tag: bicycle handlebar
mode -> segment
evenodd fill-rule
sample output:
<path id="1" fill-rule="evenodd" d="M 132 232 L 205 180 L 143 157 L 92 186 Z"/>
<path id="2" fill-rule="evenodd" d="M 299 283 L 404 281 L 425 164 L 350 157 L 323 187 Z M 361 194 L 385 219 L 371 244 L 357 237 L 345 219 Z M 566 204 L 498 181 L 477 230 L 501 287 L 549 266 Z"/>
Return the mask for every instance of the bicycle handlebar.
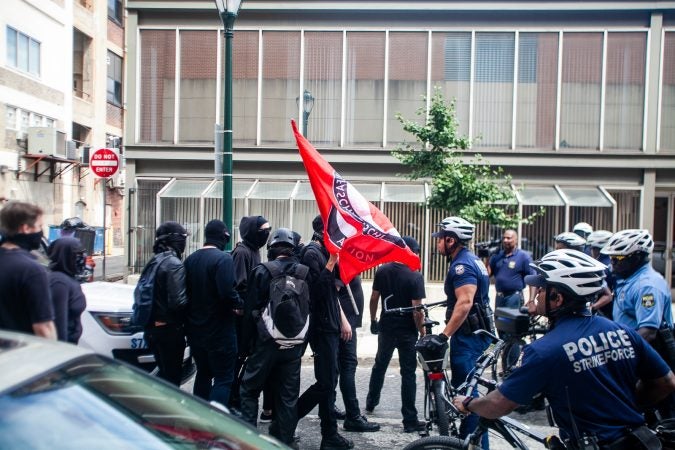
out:
<path id="1" fill-rule="evenodd" d="M 435 302 L 429 303 L 421 303 L 423 304 L 407 307 L 401 307 L 397 308 L 387 309 L 383 311 L 384 314 L 395 313 L 401 313 L 410 312 L 429 309 L 435 307 L 443 305 L 443 306 L 447 306 L 447 299 L 442 301 Z"/>

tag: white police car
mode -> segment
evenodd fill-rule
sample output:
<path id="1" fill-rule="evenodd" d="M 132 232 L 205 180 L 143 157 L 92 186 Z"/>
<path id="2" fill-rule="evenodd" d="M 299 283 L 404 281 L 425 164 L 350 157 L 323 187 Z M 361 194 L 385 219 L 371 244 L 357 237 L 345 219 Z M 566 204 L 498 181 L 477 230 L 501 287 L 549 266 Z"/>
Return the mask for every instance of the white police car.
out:
<path id="1" fill-rule="evenodd" d="M 87 301 L 87 307 L 81 318 L 83 331 L 78 345 L 104 355 L 121 360 L 150 372 L 156 369 L 156 365 L 154 357 L 143 337 L 143 330 L 131 325 L 134 286 L 128 284 L 97 281 L 81 285 Z M 186 347 L 184 361 L 184 380 L 190 377 L 194 371 L 194 366 L 190 357 L 189 348 Z"/>

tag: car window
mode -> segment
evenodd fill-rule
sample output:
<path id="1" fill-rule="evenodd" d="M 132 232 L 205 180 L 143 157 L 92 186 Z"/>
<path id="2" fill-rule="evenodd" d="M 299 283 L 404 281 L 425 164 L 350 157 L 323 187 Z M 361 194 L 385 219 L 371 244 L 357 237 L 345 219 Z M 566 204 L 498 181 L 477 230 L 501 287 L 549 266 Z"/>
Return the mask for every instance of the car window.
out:
<path id="1" fill-rule="evenodd" d="M 0 397 L 0 448 L 65 449 L 118 449 L 123 448 L 150 449 L 270 449 L 283 447 L 271 439 L 205 403 L 164 383 L 122 365 L 90 354 Z"/>

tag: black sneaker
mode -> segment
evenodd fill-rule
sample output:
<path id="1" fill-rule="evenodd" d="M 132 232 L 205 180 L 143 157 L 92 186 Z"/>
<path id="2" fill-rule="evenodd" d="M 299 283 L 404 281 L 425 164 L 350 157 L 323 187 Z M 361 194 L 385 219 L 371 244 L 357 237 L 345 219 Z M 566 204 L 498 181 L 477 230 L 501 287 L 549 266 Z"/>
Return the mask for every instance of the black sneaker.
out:
<path id="1" fill-rule="evenodd" d="M 417 423 L 404 424 L 404 432 L 406 433 L 410 433 L 426 431 L 426 423 L 422 421 L 417 421 Z"/>
<path id="2" fill-rule="evenodd" d="M 261 411 L 258 422 L 261 423 L 269 423 L 271 422 L 273 417 L 271 413 L 269 414 L 268 415 L 265 411 Z"/>
<path id="3" fill-rule="evenodd" d="M 345 438 L 337 433 L 330 437 L 326 438 L 322 438 L 320 450 L 346 450 L 354 448 L 354 443 L 350 440 Z"/>
<path id="4" fill-rule="evenodd" d="M 375 423 L 370 423 L 365 417 L 360 415 L 355 418 L 349 418 L 345 419 L 343 426 L 346 431 L 361 432 L 374 432 L 380 430 L 380 425 Z"/>
<path id="5" fill-rule="evenodd" d="M 334 414 L 337 420 L 344 420 L 346 417 L 346 412 L 336 407 L 334 407 Z"/>

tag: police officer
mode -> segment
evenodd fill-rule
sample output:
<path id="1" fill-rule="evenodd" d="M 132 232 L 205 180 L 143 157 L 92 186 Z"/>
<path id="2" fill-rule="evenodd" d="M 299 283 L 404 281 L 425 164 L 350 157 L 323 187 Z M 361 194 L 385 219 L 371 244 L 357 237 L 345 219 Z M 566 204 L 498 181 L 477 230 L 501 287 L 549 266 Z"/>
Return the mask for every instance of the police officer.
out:
<path id="1" fill-rule="evenodd" d="M 600 316 L 590 314 L 585 305 L 601 291 L 605 266 L 593 258 L 578 251 L 564 249 L 551 252 L 532 265 L 538 274 L 526 276 L 526 284 L 538 288 L 536 297 L 527 304 L 531 314 L 547 315 L 553 327 L 546 335 L 525 347 L 521 365 L 495 390 L 480 399 L 458 396 L 452 402 L 463 413 L 471 412 L 487 418 L 496 418 L 509 413 L 520 404 L 527 404 L 535 393 L 543 392 L 549 402 L 562 439 L 571 441 L 571 448 L 579 448 L 579 438 L 584 435 L 596 440 L 600 448 L 627 449 L 643 448 L 631 441 L 630 432 L 644 425 L 644 418 L 638 409 L 659 400 L 675 390 L 675 377 L 663 360 L 635 331 Z"/>
<path id="2" fill-rule="evenodd" d="M 375 273 L 370 301 L 371 333 L 378 335 L 378 346 L 374 364 L 372 368 L 365 410 L 371 414 L 380 401 L 380 395 L 386 371 L 394 351 L 398 350 L 401 379 L 401 411 L 405 433 L 422 431 L 426 430 L 426 423 L 418 421 L 418 413 L 415 406 L 416 388 L 415 370 L 416 366 L 416 355 L 415 346 L 419 333 L 424 334 L 423 321 L 424 315 L 420 312 L 403 315 L 387 314 L 385 310 L 419 305 L 426 296 L 423 277 L 420 272 L 412 271 L 407 265 L 396 262 L 382 264 Z M 420 248 L 416 240 L 407 235 L 403 240 L 414 253 L 419 254 Z M 382 298 L 382 315 L 378 322 L 377 310 L 380 298 Z"/>
<path id="3" fill-rule="evenodd" d="M 656 337 L 657 331 L 664 322 L 672 327 L 671 295 L 670 290 L 664 278 L 650 266 L 650 258 L 654 245 L 651 235 L 647 230 L 627 229 L 616 233 L 601 251 L 604 255 L 609 255 L 616 282 L 614 297 L 613 317 L 615 321 L 637 331 L 644 338 L 652 344 Z"/>
<path id="4" fill-rule="evenodd" d="M 508 229 L 504 231 L 502 241 L 502 249 L 497 254 L 492 256 L 489 261 L 488 274 L 495 277 L 495 285 L 497 292 L 495 302 L 495 307 L 519 308 L 523 303 L 523 290 L 525 286 L 524 277 L 532 272 L 529 265 L 532 261 L 530 256 L 525 252 L 517 248 L 518 233 L 512 229 Z"/>
<path id="5" fill-rule="evenodd" d="M 489 337 L 482 335 L 474 335 L 473 332 L 479 329 L 493 330 L 492 323 L 492 312 L 490 308 L 488 295 L 489 281 L 487 269 L 481 260 L 468 250 L 467 245 L 474 236 L 475 226 L 461 217 L 447 217 L 439 224 L 440 230 L 431 235 L 437 239 L 437 250 L 451 261 L 445 281 L 444 290 L 448 300 L 446 315 L 447 323 L 442 333 L 432 338 L 437 342 L 447 342 L 451 336 L 450 357 L 452 377 L 451 384 L 456 387 L 462 383 L 473 368 L 477 359 L 489 344 Z M 460 429 L 460 437 L 464 437 L 474 430 L 478 421 L 478 416 L 472 415 L 463 420 Z M 487 447 L 487 433 L 482 445 Z"/>
<path id="6" fill-rule="evenodd" d="M 563 232 L 554 237 L 555 245 L 555 250 L 562 249 L 572 249 L 580 251 L 584 252 L 583 251 L 586 244 L 586 240 L 577 234 L 572 232 Z"/>

